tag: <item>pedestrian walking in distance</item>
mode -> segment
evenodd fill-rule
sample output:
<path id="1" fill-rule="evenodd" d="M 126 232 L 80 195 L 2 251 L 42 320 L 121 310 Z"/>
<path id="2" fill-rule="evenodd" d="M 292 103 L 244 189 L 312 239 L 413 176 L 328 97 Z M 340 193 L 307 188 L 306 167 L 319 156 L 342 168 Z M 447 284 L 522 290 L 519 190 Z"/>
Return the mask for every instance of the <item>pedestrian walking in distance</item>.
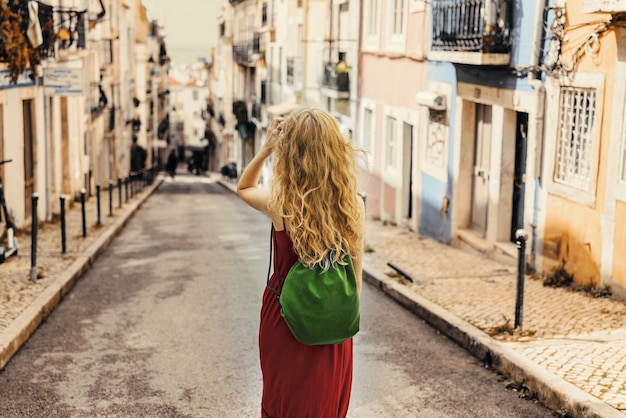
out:
<path id="1" fill-rule="evenodd" d="M 308 267 L 319 266 L 330 269 L 336 263 L 343 264 L 348 255 L 352 260 L 359 294 L 361 289 L 364 221 L 364 204 L 357 191 L 356 150 L 342 134 L 334 117 L 324 110 L 300 106 L 284 119 L 274 118 L 268 127 L 266 141 L 241 175 L 237 188 L 239 196 L 253 208 L 267 213 L 273 224 L 276 240 L 274 266 L 278 265 L 280 277 L 284 278 L 294 264 L 299 261 Z M 351 394 L 353 363 L 353 338 L 339 344 L 307 345 L 297 341 L 282 316 L 279 301 L 272 289 L 278 289 L 279 284 L 274 270 L 263 295 L 259 335 L 260 362 L 263 379 L 262 409 L 261 416 L 265 418 L 333 418 L 346 417 Z M 273 175 L 267 188 L 258 183 L 264 162 L 273 156 Z"/>
<path id="2" fill-rule="evenodd" d="M 178 163 L 178 158 L 177 153 L 175 149 L 171 149 L 169 154 L 168 157 L 166 164 L 166 170 L 169 175 L 170 175 L 173 180 L 175 176 Z"/>

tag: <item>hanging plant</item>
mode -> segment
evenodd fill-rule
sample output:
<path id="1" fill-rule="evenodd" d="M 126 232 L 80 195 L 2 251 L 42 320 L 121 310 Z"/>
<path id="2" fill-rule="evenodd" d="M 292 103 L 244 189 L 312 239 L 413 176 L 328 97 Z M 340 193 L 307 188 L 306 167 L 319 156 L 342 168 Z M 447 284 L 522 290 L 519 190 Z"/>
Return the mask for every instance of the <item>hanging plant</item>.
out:
<path id="1" fill-rule="evenodd" d="M 22 29 L 23 20 L 21 15 L 10 9 L 3 0 L 0 6 L 0 59 L 8 64 L 10 72 L 10 79 L 12 83 L 16 83 L 19 77 L 29 66 L 33 69 L 29 76 L 33 81 L 36 77 L 35 67 L 40 64 L 41 60 L 38 49 L 32 47 L 25 33 Z"/>

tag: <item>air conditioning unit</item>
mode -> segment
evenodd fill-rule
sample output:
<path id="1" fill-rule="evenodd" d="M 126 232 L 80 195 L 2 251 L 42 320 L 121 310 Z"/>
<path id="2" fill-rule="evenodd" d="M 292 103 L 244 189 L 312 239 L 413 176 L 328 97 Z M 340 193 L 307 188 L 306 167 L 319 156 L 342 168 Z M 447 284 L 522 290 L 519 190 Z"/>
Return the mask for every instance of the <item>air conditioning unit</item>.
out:
<path id="1" fill-rule="evenodd" d="M 427 107 L 433 110 L 441 111 L 446 110 L 446 96 L 444 95 L 426 91 L 421 91 L 416 94 L 415 99 L 417 104 Z"/>

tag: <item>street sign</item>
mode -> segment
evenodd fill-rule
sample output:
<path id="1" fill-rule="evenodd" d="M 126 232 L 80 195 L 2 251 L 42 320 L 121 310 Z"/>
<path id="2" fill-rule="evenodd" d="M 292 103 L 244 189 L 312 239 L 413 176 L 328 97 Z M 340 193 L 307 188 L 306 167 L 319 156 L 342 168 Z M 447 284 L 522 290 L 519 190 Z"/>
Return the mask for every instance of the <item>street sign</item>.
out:
<path id="1" fill-rule="evenodd" d="M 81 68 L 44 68 L 44 85 L 46 95 L 66 96 L 83 95 L 83 72 Z"/>

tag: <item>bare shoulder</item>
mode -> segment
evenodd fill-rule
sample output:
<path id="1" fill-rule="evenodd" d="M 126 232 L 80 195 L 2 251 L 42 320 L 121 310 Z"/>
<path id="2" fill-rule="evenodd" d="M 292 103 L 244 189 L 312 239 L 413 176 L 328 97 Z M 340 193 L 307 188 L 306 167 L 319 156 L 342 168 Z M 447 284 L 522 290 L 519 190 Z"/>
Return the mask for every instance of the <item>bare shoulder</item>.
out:
<path id="1" fill-rule="evenodd" d="M 275 229 L 280 230 L 284 229 L 285 227 L 283 219 L 280 213 L 279 213 L 275 210 L 268 210 L 267 214 L 268 214 L 274 225 Z"/>

